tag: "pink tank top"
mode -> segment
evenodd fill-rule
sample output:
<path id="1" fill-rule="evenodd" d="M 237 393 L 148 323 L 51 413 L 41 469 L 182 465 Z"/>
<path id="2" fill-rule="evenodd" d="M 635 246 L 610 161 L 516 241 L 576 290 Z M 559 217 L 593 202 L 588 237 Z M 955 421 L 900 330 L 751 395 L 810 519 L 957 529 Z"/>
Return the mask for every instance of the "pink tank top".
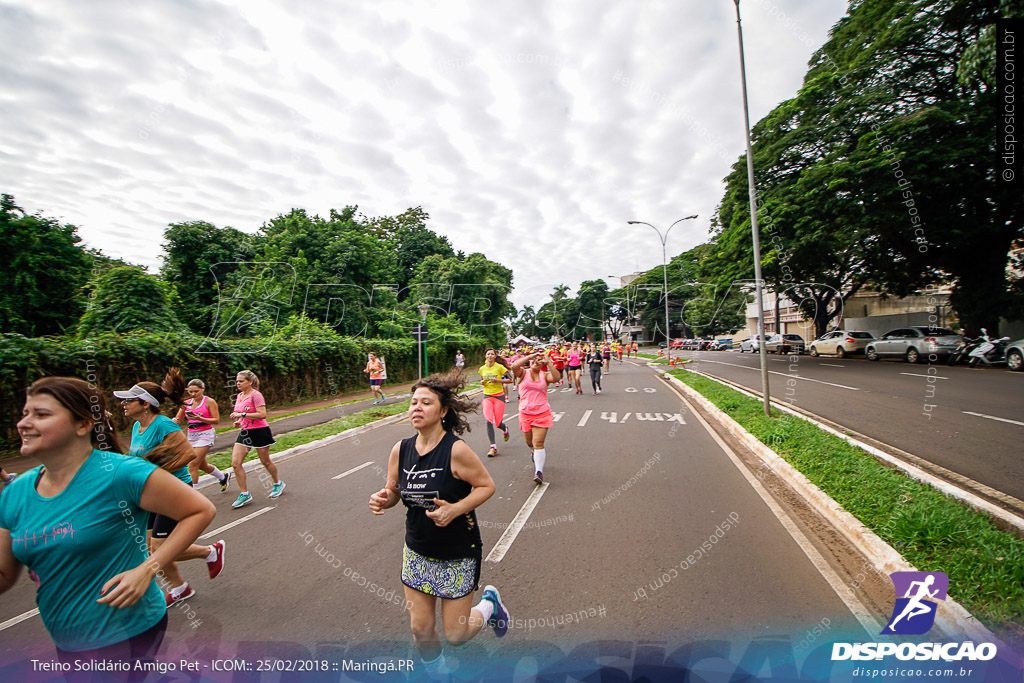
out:
<path id="1" fill-rule="evenodd" d="M 577 367 L 581 365 L 580 358 L 580 354 L 577 352 L 570 352 L 568 359 L 568 365 L 571 367 Z"/>
<path id="2" fill-rule="evenodd" d="M 213 417 L 207 405 L 207 396 L 204 395 L 198 407 L 193 407 L 194 399 L 189 399 L 187 403 L 190 410 L 202 417 L 209 418 Z M 208 430 L 213 429 L 213 425 L 199 420 L 195 420 L 190 416 L 186 415 L 188 422 L 188 433 L 196 433 Z"/>
<path id="3" fill-rule="evenodd" d="M 550 410 L 547 394 L 547 384 L 546 373 L 542 372 L 538 380 L 532 380 L 531 371 L 527 367 L 519 384 L 519 413 L 527 415 L 540 415 Z"/>

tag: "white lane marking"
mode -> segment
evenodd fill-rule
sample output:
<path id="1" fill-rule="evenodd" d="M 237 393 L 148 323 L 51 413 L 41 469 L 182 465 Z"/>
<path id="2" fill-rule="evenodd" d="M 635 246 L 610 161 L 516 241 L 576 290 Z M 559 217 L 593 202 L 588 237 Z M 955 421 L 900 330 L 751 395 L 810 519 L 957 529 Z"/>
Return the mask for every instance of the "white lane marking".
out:
<path id="1" fill-rule="evenodd" d="M 922 374 L 916 373 L 912 373 L 902 372 L 899 374 L 911 376 L 926 377 L 931 377 L 937 379 L 946 380 L 949 378 L 933 375 Z"/>
<path id="2" fill-rule="evenodd" d="M 998 417 L 974 412 L 968 411 L 961 411 L 965 414 L 976 416 L 988 419 L 995 420 L 1018 425 L 1024 426 L 1024 422 L 1017 421 L 1005 418 Z"/>
<path id="3" fill-rule="evenodd" d="M 584 427 L 589 419 L 593 411 L 591 410 L 586 410 L 583 416 L 578 423 L 576 427 Z"/>
<path id="4" fill-rule="evenodd" d="M 534 488 L 520 510 L 484 560 L 497 563 L 501 561 L 524 526 L 527 520 L 548 487 L 550 483 L 544 483 Z"/>
<path id="5" fill-rule="evenodd" d="M 814 382 L 845 389 L 857 391 L 860 390 L 859 388 L 803 377 L 789 373 L 785 373 L 774 371 L 767 371 L 771 374 L 774 374 L 785 377 L 795 379 Z M 752 370 L 755 371 L 760 371 L 760 367 L 754 367 L 743 365 L 710 360 L 704 360 L 700 362 L 710 363 L 714 363 Z"/>
<path id="6" fill-rule="evenodd" d="M 842 368 L 847 366 L 844 365 L 834 364 L 828 363 L 819 363 L 820 365 L 834 367 L 838 367 Z"/>
<path id="7" fill-rule="evenodd" d="M 831 567 L 804 534 L 799 529 L 788 514 L 777 504 L 772 496 L 742 462 L 733 450 L 726 444 L 686 398 L 680 395 L 692 413 L 718 445 L 727 455 L 742 475 L 770 509 L 825 580 L 869 634 L 879 633 L 884 625 L 878 622 L 867 607 L 855 598 L 852 591 L 848 591 L 846 583 Z"/>
<path id="8" fill-rule="evenodd" d="M 350 469 L 336 476 L 332 477 L 332 479 L 336 480 L 344 477 L 352 473 L 362 469 L 374 463 L 372 461 L 368 461 L 363 464 Z"/>
<path id="9" fill-rule="evenodd" d="M 39 614 L 38 608 L 29 611 L 0 623 L 0 632 L 30 618 Z"/>
<path id="10" fill-rule="evenodd" d="M 248 515 L 223 526 L 213 530 L 199 537 L 199 539 L 205 539 L 219 534 L 222 532 L 232 528 L 274 509 L 275 506 L 269 506 L 256 511 Z"/>

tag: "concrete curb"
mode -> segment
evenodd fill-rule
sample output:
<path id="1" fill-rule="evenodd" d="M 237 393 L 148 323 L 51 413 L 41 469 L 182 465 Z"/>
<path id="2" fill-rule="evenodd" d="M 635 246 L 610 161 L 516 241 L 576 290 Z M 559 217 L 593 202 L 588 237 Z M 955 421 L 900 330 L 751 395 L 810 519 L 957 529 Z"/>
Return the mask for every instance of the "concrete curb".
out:
<path id="1" fill-rule="evenodd" d="M 319 448 L 339 442 L 379 428 L 395 424 L 407 419 L 406 413 L 399 413 L 361 426 L 352 428 L 336 434 L 290 448 L 272 455 L 270 459 L 274 463 L 282 462 Z M 211 474 L 203 474 L 199 480 L 197 489 L 201 489 L 212 484 L 220 484 L 219 480 Z M 247 474 L 263 465 L 258 458 L 242 464 Z M 461 396 L 467 397 L 483 391 L 481 389 L 475 389 Z"/>
<path id="2" fill-rule="evenodd" d="M 759 457 L 769 469 L 782 478 L 811 505 L 816 512 L 829 520 L 851 544 L 867 557 L 882 573 L 889 574 L 898 571 L 919 571 L 890 546 L 775 452 L 757 439 L 738 423 L 698 392 L 676 378 L 662 372 L 663 378 L 681 393 L 701 406 L 735 437 Z M 957 602 L 947 597 L 936 617 L 936 626 L 948 637 L 964 636 L 976 642 L 993 642 L 1002 647 L 1008 647 Z"/>

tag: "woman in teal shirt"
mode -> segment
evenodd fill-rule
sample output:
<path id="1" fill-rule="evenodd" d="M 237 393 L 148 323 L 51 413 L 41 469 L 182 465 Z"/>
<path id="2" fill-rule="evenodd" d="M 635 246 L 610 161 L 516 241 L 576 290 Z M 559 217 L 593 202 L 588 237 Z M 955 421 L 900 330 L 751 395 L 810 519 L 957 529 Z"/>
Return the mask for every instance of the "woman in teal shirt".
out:
<path id="1" fill-rule="evenodd" d="M 161 467 L 191 487 L 193 483 L 187 466 L 195 457 L 194 451 L 178 424 L 160 412 L 161 403 L 168 400 L 180 408 L 184 401 L 186 384 L 178 369 L 174 367 L 167 372 L 162 384 L 142 382 L 125 391 L 114 391 L 114 396 L 121 399 L 124 413 L 130 420 L 135 420 L 128 455 L 141 457 Z M 211 580 L 218 576 L 223 566 L 225 542 L 221 540 L 209 546 L 191 545 L 177 560 L 205 559 Z M 175 561 L 165 567 L 166 582 L 161 585 L 168 589 L 166 600 L 167 607 L 192 597 L 196 591 L 183 579 Z M 175 520 L 167 516 L 156 514 L 150 520 L 150 547 L 154 552 L 164 543 L 176 524 Z"/>
<path id="2" fill-rule="evenodd" d="M 11 588 L 25 565 L 37 586 L 37 604 L 43 621 L 55 643 L 59 660 L 70 663 L 80 659 L 152 660 L 161 643 L 166 624 L 166 604 L 153 579 L 191 544 L 214 518 L 215 508 L 204 496 L 143 459 L 124 455 L 105 409 L 106 402 L 95 386 L 75 378 L 47 377 L 29 386 L 22 417 L 17 426 L 22 440 L 21 453 L 43 462 L 10 485 L 0 497 L 0 593 Z M 177 526 L 160 549 L 148 556 L 145 540 L 147 510 L 179 520 Z"/>

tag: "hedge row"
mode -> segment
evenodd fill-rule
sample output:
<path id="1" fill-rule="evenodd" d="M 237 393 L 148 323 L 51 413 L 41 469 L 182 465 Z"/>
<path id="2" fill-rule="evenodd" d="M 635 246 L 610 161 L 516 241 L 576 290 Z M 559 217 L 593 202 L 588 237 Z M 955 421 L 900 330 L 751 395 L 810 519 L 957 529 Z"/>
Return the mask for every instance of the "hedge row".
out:
<path id="1" fill-rule="evenodd" d="M 139 381 L 160 382 L 168 368 L 179 367 L 186 379 L 201 378 L 206 384 L 208 393 L 224 407 L 234 393 L 234 378 L 239 370 L 250 369 L 260 377 L 260 389 L 271 406 L 351 392 L 366 388 L 367 376 L 362 372 L 369 350 L 385 358 L 389 384 L 415 380 L 418 373 L 416 343 L 411 340 L 344 338 L 338 341 L 275 341 L 269 344 L 258 340 L 213 341 L 187 333 L 163 334 L 132 333 L 99 335 L 82 341 L 45 338 L 30 338 L 15 334 L 0 334 L 0 414 L 3 418 L 0 448 L 9 449 L 17 443 L 16 425 L 24 402 L 24 390 L 33 380 L 46 376 L 72 376 L 85 379 L 108 391 L 127 388 Z M 433 341 L 428 344 L 429 368 L 433 371 L 450 369 L 456 350 L 461 348 L 472 364 L 483 359 L 486 342 L 478 338 L 460 342 Z M 118 411 L 113 411 L 119 420 L 118 429 L 127 428 Z"/>

